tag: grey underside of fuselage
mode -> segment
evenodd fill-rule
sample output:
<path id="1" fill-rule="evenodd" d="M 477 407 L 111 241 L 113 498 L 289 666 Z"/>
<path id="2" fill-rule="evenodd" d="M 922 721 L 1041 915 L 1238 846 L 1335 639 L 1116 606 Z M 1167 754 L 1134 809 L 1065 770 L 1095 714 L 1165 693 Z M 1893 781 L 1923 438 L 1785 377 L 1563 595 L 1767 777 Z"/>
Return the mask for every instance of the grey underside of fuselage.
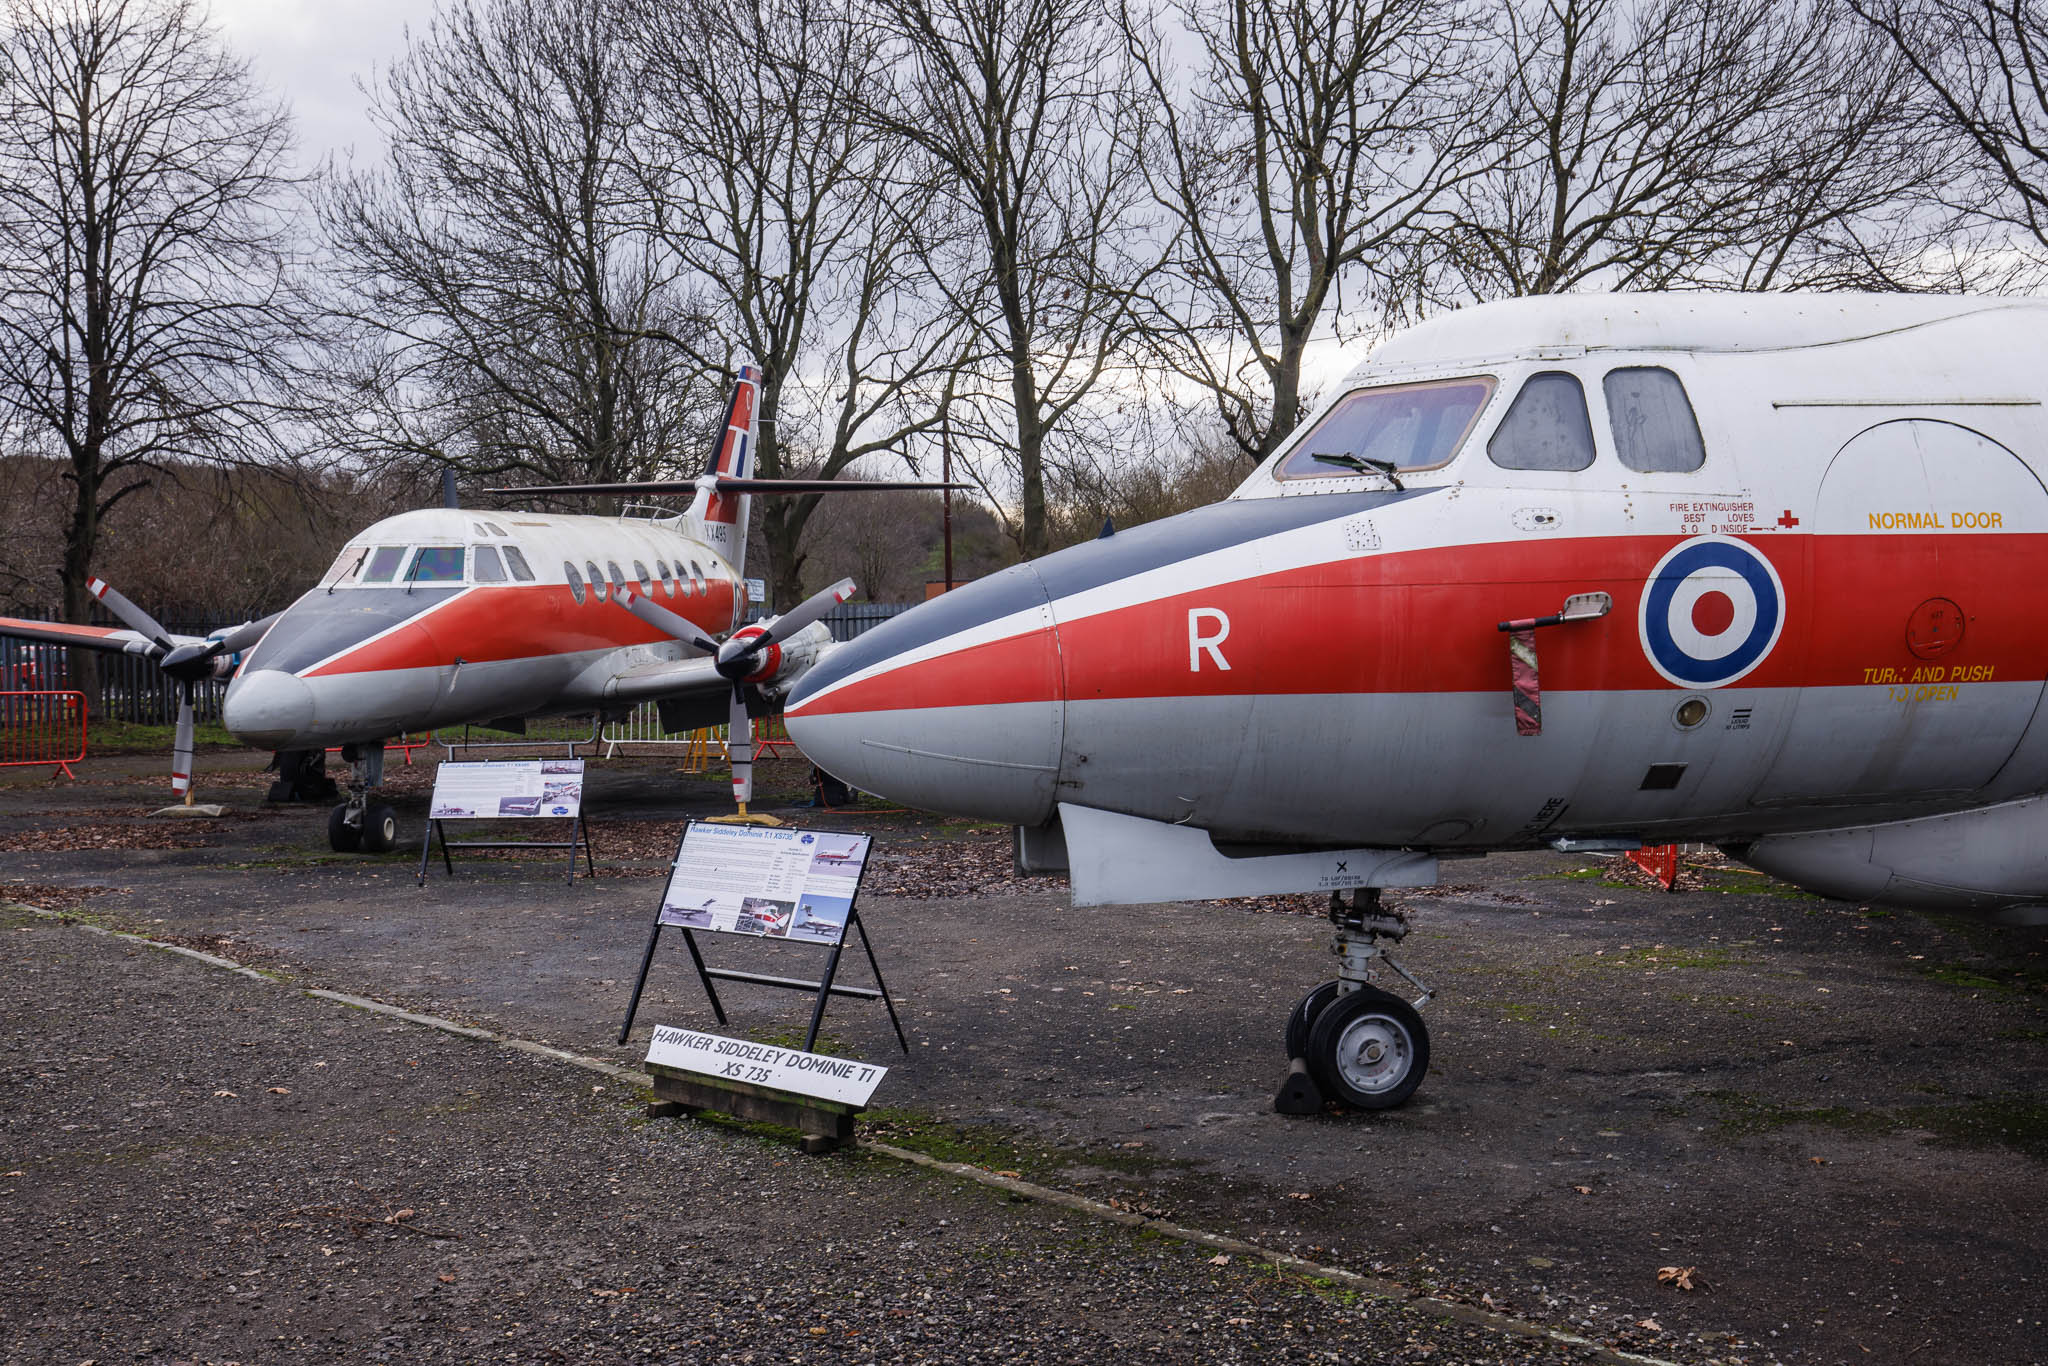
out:
<path id="1" fill-rule="evenodd" d="M 2027 727 L 2039 684 L 1973 684 L 1984 706 L 2017 714 L 2012 727 L 1973 727 L 1966 705 L 1912 716 L 1871 707 L 1871 688 L 1726 690 L 1711 695 L 1708 719 L 1688 731 L 1675 724 L 1675 691 L 1552 693 L 1543 699 L 1541 734 L 1517 735 L 1508 692 L 1147 698 L 1002 704 L 873 714 L 861 745 L 870 783 L 904 801 L 932 809 L 1013 820 L 1022 808 L 1047 821 L 1060 801 L 1206 829 L 1224 839 L 1457 849 L 1535 846 L 1561 836 L 1609 833 L 1713 842 L 1952 810 L 2041 791 L 2048 758 L 2041 726 Z"/>

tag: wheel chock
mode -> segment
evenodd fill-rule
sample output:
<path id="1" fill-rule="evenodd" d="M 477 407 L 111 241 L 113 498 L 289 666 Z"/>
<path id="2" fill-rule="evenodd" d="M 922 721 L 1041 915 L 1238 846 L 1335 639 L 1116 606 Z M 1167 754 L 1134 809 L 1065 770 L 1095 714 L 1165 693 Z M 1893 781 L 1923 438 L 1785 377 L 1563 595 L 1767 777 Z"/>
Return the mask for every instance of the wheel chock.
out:
<path id="1" fill-rule="evenodd" d="M 1285 1115 L 1309 1115 L 1323 1113 L 1326 1104 L 1325 1099 L 1309 1071 L 1305 1059 L 1297 1057 L 1291 1059 L 1289 1073 L 1274 1100 L 1275 1112 Z"/>

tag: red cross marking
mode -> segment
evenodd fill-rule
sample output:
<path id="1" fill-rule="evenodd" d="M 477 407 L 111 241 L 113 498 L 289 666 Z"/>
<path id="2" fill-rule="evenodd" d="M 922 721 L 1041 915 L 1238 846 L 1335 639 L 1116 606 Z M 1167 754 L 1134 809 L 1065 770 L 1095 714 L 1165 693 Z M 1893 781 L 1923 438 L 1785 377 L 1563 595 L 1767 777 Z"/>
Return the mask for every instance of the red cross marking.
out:
<path id="1" fill-rule="evenodd" d="M 1800 520 L 1792 514 L 1791 510 L 1787 509 L 1777 521 L 1777 525 L 1788 528 L 1799 525 Z"/>

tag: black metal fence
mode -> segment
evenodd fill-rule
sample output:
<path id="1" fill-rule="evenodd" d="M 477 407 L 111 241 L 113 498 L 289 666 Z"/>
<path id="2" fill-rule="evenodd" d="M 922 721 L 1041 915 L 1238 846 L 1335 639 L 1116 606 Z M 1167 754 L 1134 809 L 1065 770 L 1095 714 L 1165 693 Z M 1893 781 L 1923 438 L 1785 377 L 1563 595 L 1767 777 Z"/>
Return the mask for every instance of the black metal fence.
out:
<path id="1" fill-rule="evenodd" d="M 143 656 L 98 654 L 98 714 L 106 718 L 135 724 L 174 724 L 178 707 L 177 687 Z M 0 691 L 31 691 L 73 688 L 67 646 L 50 643 L 0 639 Z M 849 640 L 912 608 L 911 603 L 848 603 L 835 607 L 824 619 L 836 640 Z M 195 716 L 202 722 L 219 720 L 226 685 L 224 680 L 207 680 L 195 687 Z M 240 622 L 164 623 L 166 629 L 177 635 L 200 636 L 241 623 Z"/>

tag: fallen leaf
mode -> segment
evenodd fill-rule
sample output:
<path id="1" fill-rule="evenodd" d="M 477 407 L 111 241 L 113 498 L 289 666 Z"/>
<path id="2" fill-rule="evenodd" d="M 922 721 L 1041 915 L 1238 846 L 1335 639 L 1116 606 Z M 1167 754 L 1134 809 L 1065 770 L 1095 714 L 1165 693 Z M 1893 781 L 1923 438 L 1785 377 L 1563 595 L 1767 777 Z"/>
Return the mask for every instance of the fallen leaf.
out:
<path id="1" fill-rule="evenodd" d="M 1218 1254 L 1208 1259 L 1209 1264 L 1214 1265 L 1229 1265 L 1232 1259 L 1228 1254 Z"/>
<path id="2" fill-rule="evenodd" d="M 25 1177 L 26 1173 L 22 1170 L 13 1170 L 4 1173 L 4 1177 L 11 1178 Z"/>
<path id="3" fill-rule="evenodd" d="M 408 1207 L 400 1209 L 387 1217 L 383 1222 L 394 1223 L 413 1217 L 416 1213 L 416 1209 Z"/>
<path id="4" fill-rule="evenodd" d="M 1658 1282 L 1673 1285 L 1682 1291 L 1693 1291 L 1703 1286 L 1703 1281 L 1697 1280 L 1697 1267 L 1686 1267 L 1668 1266 L 1659 1269 L 1657 1274 Z"/>
<path id="5" fill-rule="evenodd" d="M 215 1098 L 238 1098 L 232 1090 L 217 1090 L 213 1093 Z"/>
<path id="6" fill-rule="evenodd" d="M 1592 1192 L 1592 1187 L 1584 1185 L 1578 1185 L 1573 1187 L 1576 1192 L 1582 1195 L 1590 1195 Z"/>
<path id="7" fill-rule="evenodd" d="M 1247 1317 L 1231 1317 L 1226 1320 L 1227 1324 L 1233 1326 L 1246 1326 L 1251 1324 L 1252 1320 Z"/>
<path id="8" fill-rule="evenodd" d="M 1815 1166 L 1823 1166 L 1828 1164 L 1828 1159 L 1821 1156 L 1813 1156 L 1809 1159 Z"/>
<path id="9" fill-rule="evenodd" d="M 1314 1198 L 1311 1192 L 1288 1192 L 1286 1198 L 1304 1201 L 1308 1201 Z"/>
<path id="10" fill-rule="evenodd" d="M 995 1173 L 997 1176 L 1012 1179 L 1021 1179 L 1021 1173 L 1014 1170 L 1000 1170 Z"/>
<path id="11" fill-rule="evenodd" d="M 1656 1332 L 1661 1333 L 1661 1326 L 1653 1319 L 1645 1319 L 1636 1321 L 1636 1326 L 1651 1332 Z"/>
<path id="12" fill-rule="evenodd" d="M 455 1282 L 456 1278 L 454 1275 L 446 1273 L 437 1274 L 437 1280 L 442 1283 L 447 1283 L 451 1284 Z"/>
<path id="13" fill-rule="evenodd" d="M 809 1333 L 814 1336 L 824 1336 L 828 1334 L 829 1328 L 822 1326 L 814 1326 L 809 1329 Z"/>
<path id="14" fill-rule="evenodd" d="M 287 1095 L 291 1094 L 290 1089 L 280 1086 L 273 1086 L 268 1089 L 270 1094 L 283 1095 Z"/>

